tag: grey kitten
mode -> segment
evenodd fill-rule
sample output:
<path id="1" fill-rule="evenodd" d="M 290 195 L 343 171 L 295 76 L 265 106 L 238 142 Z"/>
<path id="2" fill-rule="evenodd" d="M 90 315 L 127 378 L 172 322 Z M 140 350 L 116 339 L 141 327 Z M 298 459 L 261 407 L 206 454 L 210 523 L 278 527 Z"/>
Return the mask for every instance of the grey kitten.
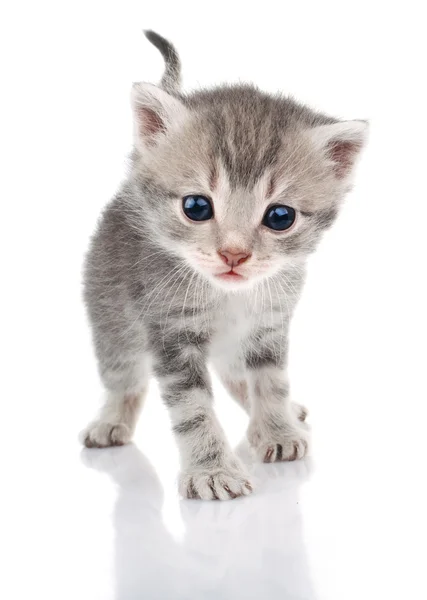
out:
<path id="1" fill-rule="evenodd" d="M 160 85 L 135 83 L 131 92 L 136 138 L 128 178 L 104 212 L 88 252 L 85 269 L 85 300 L 90 318 L 101 377 L 108 395 L 98 419 L 83 432 L 86 447 L 102 447 L 125 444 L 131 440 L 151 370 L 159 381 L 163 401 L 168 407 L 181 458 L 180 492 L 187 498 L 227 499 L 249 494 L 253 490 L 248 473 L 230 448 L 214 412 L 208 364 L 213 367 L 228 391 L 249 413 L 248 439 L 259 458 L 266 462 L 300 460 L 308 452 L 309 440 L 305 408 L 291 403 L 287 367 L 289 323 L 303 285 L 306 259 L 336 216 L 340 204 L 351 183 L 354 166 L 367 135 L 366 121 L 341 121 L 313 111 L 287 98 L 267 94 L 250 85 L 225 86 L 184 95 L 179 89 L 180 61 L 173 46 L 154 32 L 146 32 L 148 39 L 160 50 L 167 66 Z"/>

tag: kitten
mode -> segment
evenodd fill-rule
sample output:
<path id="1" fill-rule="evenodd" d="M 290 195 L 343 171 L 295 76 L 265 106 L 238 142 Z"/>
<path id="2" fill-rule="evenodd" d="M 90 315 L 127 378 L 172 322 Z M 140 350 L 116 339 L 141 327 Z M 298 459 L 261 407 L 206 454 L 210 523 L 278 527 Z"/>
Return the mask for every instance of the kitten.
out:
<path id="1" fill-rule="evenodd" d="M 85 297 L 102 380 L 108 395 L 99 417 L 83 434 L 87 448 L 126 444 L 131 439 L 152 370 L 158 379 L 164 404 L 168 407 L 181 458 L 180 492 L 187 498 L 227 499 L 249 494 L 253 490 L 248 473 L 230 448 L 212 407 L 212 390 L 207 364 L 212 366 L 230 393 L 249 413 L 248 439 L 259 458 L 266 462 L 300 460 L 308 452 L 309 440 L 305 408 L 291 403 L 287 366 L 289 323 L 303 285 L 306 259 L 336 216 L 341 201 L 349 189 L 354 166 L 368 134 L 365 121 L 338 121 L 283 97 L 269 95 L 250 85 L 225 86 L 184 95 L 179 89 L 180 62 L 173 45 L 153 32 L 145 33 L 162 54 L 167 66 L 160 85 L 135 83 L 131 94 L 136 138 L 128 178 L 104 212 L 88 252 L 85 269 Z"/>

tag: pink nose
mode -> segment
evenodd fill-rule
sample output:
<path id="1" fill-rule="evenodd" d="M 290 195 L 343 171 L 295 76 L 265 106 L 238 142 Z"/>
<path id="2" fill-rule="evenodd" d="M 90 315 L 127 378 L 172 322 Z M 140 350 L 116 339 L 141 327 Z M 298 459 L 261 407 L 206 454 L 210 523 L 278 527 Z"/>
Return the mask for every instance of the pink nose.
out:
<path id="1" fill-rule="evenodd" d="M 245 252 L 238 249 L 231 249 L 229 250 L 221 250 L 218 252 L 222 260 L 230 267 L 234 267 L 243 263 L 250 258 L 251 255 Z"/>

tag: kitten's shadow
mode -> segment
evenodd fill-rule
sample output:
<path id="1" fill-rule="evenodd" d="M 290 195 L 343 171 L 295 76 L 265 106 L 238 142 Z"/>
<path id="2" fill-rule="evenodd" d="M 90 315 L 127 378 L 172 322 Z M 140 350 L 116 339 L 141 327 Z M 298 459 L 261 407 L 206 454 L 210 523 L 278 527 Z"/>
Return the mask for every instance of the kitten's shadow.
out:
<path id="1" fill-rule="evenodd" d="M 302 530 L 302 519 L 298 501 L 299 488 L 308 476 L 307 464 L 303 462 L 274 465 L 256 465 L 255 478 L 258 484 L 256 493 L 249 497 L 227 502 L 207 502 L 192 500 L 178 501 L 185 528 L 184 539 L 178 541 L 168 532 L 162 517 L 163 490 L 152 466 L 140 451 L 132 444 L 125 447 L 102 450 L 83 450 L 82 459 L 87 466 L 108 474 L 119 487 L 114 513 L 115 541 L 115 600 L 161 600 L 257 599 L 264 597 L 274 600 L 311 600 L 316 598 L 311 583 Z M 244 444 L 239 450 L 241 455 L 248 457 Z"/>

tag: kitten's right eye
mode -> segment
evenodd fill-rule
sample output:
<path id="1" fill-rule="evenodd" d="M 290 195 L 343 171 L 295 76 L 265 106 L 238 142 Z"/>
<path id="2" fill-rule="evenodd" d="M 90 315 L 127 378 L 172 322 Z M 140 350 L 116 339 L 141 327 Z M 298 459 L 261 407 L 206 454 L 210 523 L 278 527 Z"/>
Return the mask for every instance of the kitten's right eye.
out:
<path id="1" fill-rule="evenodd" d="M 213 210 L 211 202 L 207 197 L 200 195 L 190 195 L 183 198 L 183 210 L 185 214 L 190 220 L 197 221 L 203 221 L 211 219 L 213 216 Z"/>

